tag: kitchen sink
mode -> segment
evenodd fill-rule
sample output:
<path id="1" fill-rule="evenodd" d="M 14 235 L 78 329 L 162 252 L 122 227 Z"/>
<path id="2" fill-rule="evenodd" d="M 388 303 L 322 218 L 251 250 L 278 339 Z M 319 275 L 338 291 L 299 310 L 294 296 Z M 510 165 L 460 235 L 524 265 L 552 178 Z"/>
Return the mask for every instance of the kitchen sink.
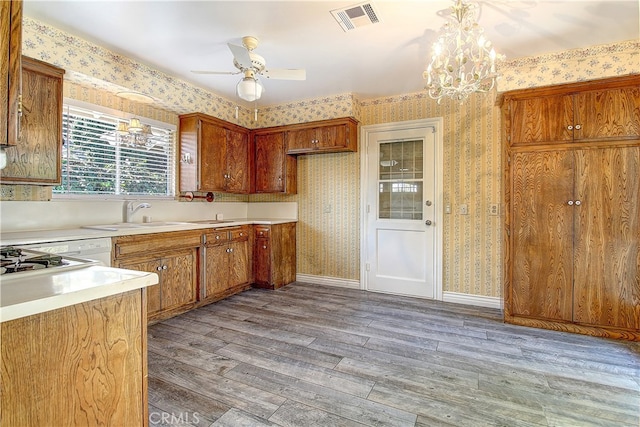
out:
<path id="1" fill-rule="evenodd" d="M 200 220 L 196 221 L 191 221 L 191 223 L 202 224 L 219 224 L 224 223 L 237 222 L 237 220 Z"/>
<path id="2" fill-rule="evenodd" d="M 117 223 L 111 224 L 89 225 L 82 226 L 81 228 L 90 229 L 94 229 L 108 231 L 117 231 L 131 229 L 137 229 L 151 227 L 157 227 L 177 225 L 187 225 L 191 223 L 187 222 L 170 222 L 161 222 L 139 223 Z"/>

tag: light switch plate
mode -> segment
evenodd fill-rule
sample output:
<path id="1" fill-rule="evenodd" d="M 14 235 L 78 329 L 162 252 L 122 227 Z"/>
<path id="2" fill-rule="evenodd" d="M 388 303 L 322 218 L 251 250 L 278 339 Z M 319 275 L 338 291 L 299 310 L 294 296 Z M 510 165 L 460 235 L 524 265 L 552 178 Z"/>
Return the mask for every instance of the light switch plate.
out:
<path id="1" fill-rule="evenodd" d="M 461 204 L 460 207 L 460 214 L 463 215 L 468 215 L 468 208 L 467 204 Z"/>

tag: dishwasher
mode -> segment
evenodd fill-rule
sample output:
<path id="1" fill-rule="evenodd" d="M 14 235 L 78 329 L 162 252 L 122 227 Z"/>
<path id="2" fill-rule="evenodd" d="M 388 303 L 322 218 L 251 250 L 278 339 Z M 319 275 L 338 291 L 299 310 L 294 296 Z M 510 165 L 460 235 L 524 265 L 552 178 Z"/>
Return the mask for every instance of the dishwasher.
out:
<path id="1" fill-rule="evenodd" d="M 111 238 L 91 238 L 93 239 L 73 240 L 41 243 L 24 245 L 20 245 L 21 248 L 25 248 L 37 251 L 50 253 L 62 256 L 69 256 L 84 259 L 97 261 L 106 266 L 111 266 Z"/>

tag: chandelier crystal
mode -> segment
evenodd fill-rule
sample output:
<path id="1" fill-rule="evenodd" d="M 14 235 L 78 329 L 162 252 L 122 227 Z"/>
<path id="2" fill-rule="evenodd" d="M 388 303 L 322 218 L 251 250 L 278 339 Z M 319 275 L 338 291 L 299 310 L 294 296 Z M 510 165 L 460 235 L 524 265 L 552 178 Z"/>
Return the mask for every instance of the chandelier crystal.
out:
<path id="1" fill-rule="evenodd" d="M 456 4 L 452 8 L 451 21 L 444 24 L 436 41 L 433 46 L 433 54 L 429 65 L 423 74 L 423 78 L 427 80 L 425 87 L 430 97 L 440 102 L 445 97 L 457 100 L 461 103 L 471 94 L 475 92 L 487 92 L 493 89 L 497 77 L 496 68 L 496 61 L 502 59 L 494 50 L 490 41 L 483 36 L 484 31 L 476 21 L 478 6 L 474 3 L 467 3 L 462 0 L 455 0 Z"/>
<path id="2" fill-rule="evenodd" d="M 124 122 L 119 122 L 115 131 L 115 142 L 120 145 L 134 147 L 142 147 L 146 146 L 151 142 L 151 138 L 153 135 L 150 125 L 142 124 L 138 118 L 131 118 L 128 123 Z"/>

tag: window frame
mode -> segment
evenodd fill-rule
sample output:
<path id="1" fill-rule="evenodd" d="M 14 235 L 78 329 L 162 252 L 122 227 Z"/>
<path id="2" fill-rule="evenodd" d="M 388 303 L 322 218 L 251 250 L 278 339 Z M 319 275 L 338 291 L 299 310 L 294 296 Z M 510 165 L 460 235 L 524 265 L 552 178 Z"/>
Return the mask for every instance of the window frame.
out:
<path id="1" fill-rule="evenodd" d="M 169 162 L 172 168 L 169 186 L 172 188 L 171 194 L 166 195 L 142 194 L 86 194 L 70 193 L 66 192 L 62 193 L 52 191 L 52 199 L 59 200 L 108 200 L 115 201 L 144 199 L 159 200 L 175 200 L 177 196 L 178 164 L 177 143 L 177 126 L 173 124 L 156 120 L 119 110 L 73 99 L 65 97 L 63 100 L 63 114 L 67 111 L 66 106 L 68 105 L 77 109 L 84 110 L 88 113 L 96 113 L 117 120 L 128 121 L 132 118 L 137 117 L 144 123 L 152 126 L 169 130 L 173 132 L 173 136 L 171 158 Z M 62 167 L 61 179 L 64 180 L 65 174 L 64 167 Z M 61 150 L 61 157 L 65 150 L 64 146 Z M 62 157 L 60 161 L 62 164 Z"/>

